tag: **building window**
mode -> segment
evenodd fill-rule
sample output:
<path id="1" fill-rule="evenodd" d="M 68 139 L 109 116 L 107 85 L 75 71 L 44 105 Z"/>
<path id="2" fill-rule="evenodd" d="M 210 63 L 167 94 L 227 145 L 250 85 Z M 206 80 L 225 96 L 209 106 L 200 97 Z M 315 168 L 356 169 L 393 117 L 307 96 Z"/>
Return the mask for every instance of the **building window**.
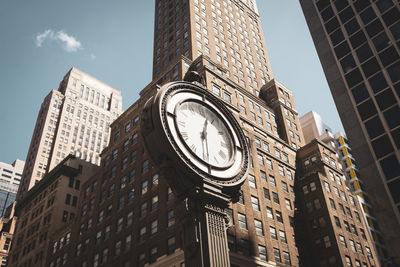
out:
<path id="1" fill-rule="evenodd" d="M 264 235 L 263 226 L 262 222 L 259 220 L 255 219 L 254 221 L 255 225 L 255 230 L 257 235 L 263 236 Z"/>
<path id="2" fill-rule="evenodd" d="M 151 222 L 151 234 L 153 234 L 157 233 L 158 229 L 158 220 L 155 220 Z"/>
<path id="3" fill-rule="evenodd" d="M 144 225 L 141 229 L 140 227 L 139 234 L 139 240 L 140 242 L 145 241 L 146 229 L 146 228 Z"/>
<path id="4" fill-rule="evenodd" d="M 172 237 L 168 239 L 167 242 L 167 253 L 168 255 L 171 254 L 175 251 L 175 237 Z"/>
<path id="5" fill-rule="evenodd" d="M 346 255 L 345 258 L 347 267 L 352 267 L 352 265 L 353 267 L 352 262 L 350 257 Z"/>
<path id="6" fill-rule="evenodd" d="M 145 202 L 141 204 L 140 209 L 140 215 L 138 216 L 142 217 L 146 215 L 147 211 L 147 202 Z"/>
<path id="7" fill-rule="evenodd" d="M 158 256 L 158 251 L 157 247 L 154 247 L 150 249 L 150 263 L 155 262 L 157 260 Z"/>
<path id="8" fill-rule="evenodd" d="M 276 248 L 273 248 L 274 256 L 276 262 L 281 262 L 281 259 L 280 250 Z"/>
<path id="9" fill-rule="evenodd" d="M 284 263 L 288 265 L 292 265 L 291 264 L 290 254 L 287 252 L 283 251 L 283 255 Z"/>
<path id="10" fill-rule="evenodd" d="M 146 193 L 147 193 L 148 189 L 148 181 L 146 180 L 144 181 L 142 181 L 141 186 L 141 193 L 142 195 Z"/>
<path id="11" fill-rule="evenodd" d="M 274 202 L 278 204 L 280 203 L 278 194 L 274 192 L 272 192 Z"/>
<path id="12" fill-rule="evenodd" d="M 149 160 L 144 160 L 142 164 L 142 173 L 146 173 L 149 169 Z"/>
<path id="13" fill-rule="evenodd" d="M 265 188 L 263 188 L 264 193 L 264 197 L 269 200 L 270 200 L 270 193 L 269 189 Z"/>
<path id="14" fill-rule="evenodd" d="M 277 240 L 278 238 L 277 237 L 277 233 L 275 228 L 271 226 L 270 227 L 270 232 L 271 238 Z"/>
<path id="15" fill-rule="evenodd" d="M 344 236 L 340 235 L 339 234 L 339 238 L 341 245 L 346 248 L 347 248 L 347 246 Z"/>
<path id="16" fill-rule="evenodd" d="M 292 208 L 290 200 L 285 198 L 285 203 L 286 207 L 288 210 L 292 210 Z"/>
<path id="17" fill-rule="evenodd" d="M 132 144 L 136 144 L 138 139 L 138 134 L 136 131 L 132 136 Z"/>
<path id="18" fill-rule="evenodd" d="M 169 212 L 168 210 L 167 217 L 167 223 L 168 227 L 173 226 L 175 223 L 174 210 L 170 210 Z"/>
<path id="19" fill-rule="evenodd" d="M 251 200 L 253 209 L 257 211 L 260 211 L 259 199 L 257 197 L 251 196 Z"/>
<path id="20" fill-rule="evenodd" d="M 246 215 L 242 214 L 243 213 L 238 213 L 238 216 L 239 226 L 242 230 L 243 229 L 247 230 L 248 229 L 247 226 Z"/>
<path id="21" fill-rule="evenodd" d="M 259 258 L 264 261 L 267 261 L 267 256 L 266 247 L 261 245 L 258 245 L 259 254 Z"/>
<path id="22" fill-rule="evenodd" d="M 280 240 L 281 242 L 286 243 L 287 243 L 286 235 L 284 231 L 280 230 L 279 229 Z"/>
<path id="23" fill-rule="evenodd" d="M 254 176 L 250 174 L 248 175 L 248 179 L 250 187 L 255 188 L 257 188 L 256 184 L 256 180 L 255 176 Z"/>
<path id="24" fill-rule="evenodd" d="M 224 91 L 224 100 L 228 102 L 228 103 L 232 103 L 232 98 L 230 93 Z"/>
<path id="25" fill-rule="evenodd" d="M 276 187 L 276 180 L 274 176 L 270 175 L 269 176 L 269 181 L 272 186 Z"/>
<path id="26" fill-rule="evenodd" d="M 152 211 L 158 208 L 158 195 L 156 195 L 152 197 L 151 204 L 151 209 Z"/>
<path id="27" fill-rule="evenodd" d="M 272 170 L 273 168 L 272 161 L 270 159 L 266 159 L 267 167 L 268 169 Z"/>

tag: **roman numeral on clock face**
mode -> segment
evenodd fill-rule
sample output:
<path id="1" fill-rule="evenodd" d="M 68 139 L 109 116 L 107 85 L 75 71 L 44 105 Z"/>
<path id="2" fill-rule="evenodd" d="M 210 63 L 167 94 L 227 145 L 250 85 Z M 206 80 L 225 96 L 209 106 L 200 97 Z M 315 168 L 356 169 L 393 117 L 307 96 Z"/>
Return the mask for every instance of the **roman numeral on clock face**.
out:
<path id="1" fill-rule="evenodd" d="M 223 141 L 221 141 L 220 145 L 225 148 L 228 148 L 228 145 Z"/>
<path id="2" fill-rule="evenodd" d="M 187 132 L 181 132 L 181 136 L 182 136 L 184 140 L 188 140 L 189 137 Z"/>
<path id="3" fill-rule="evenodd" d="M 191 150 L 196 153 L 197 148 L 193 143 L 190 147 Z"/>
<path id="4" fill-rule="evenodd" d="M 183 121 L 178 121 L 178 125 L 182 127 L 186 127 L 186 123 Z"/>

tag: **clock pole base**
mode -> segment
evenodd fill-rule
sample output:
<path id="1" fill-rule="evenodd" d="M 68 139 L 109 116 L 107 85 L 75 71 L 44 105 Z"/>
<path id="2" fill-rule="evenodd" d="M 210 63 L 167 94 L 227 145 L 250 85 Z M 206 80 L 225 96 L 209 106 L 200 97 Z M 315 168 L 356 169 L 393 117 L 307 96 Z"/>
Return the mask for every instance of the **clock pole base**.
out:
<path id="1" fill-rule="evenodd" d="M 201 267 L 230 267 L 229 251 L 226 232 L 227 226 L 227 216 L 225 212 L 229 202 L 224 198 L 216 198 L 202 192 L 194 196 L 190 196 L 183 201 L 179 206 L 178 213 L 181 216 L 180 221 L 183 228 L 183 244 L 185 256 L 185 262 L 186 266 Z"/>

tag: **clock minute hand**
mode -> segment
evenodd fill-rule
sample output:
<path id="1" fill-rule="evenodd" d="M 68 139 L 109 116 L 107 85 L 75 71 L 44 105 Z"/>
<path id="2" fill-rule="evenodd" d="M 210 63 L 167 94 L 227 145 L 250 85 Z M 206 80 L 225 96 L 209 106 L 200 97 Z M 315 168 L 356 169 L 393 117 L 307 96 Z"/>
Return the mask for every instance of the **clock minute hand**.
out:
<path id="1" fill-rule="evenodd" d="M 207 133 L 207 129 L 208 121 L 206 118 L 203 126 L 203 130 L 201 136 L 203 140 L 204 140 L 206 144 L 205 144 L 206 146 L 207 160 L 209 160 L 209 153 L 208 146 Z"/>

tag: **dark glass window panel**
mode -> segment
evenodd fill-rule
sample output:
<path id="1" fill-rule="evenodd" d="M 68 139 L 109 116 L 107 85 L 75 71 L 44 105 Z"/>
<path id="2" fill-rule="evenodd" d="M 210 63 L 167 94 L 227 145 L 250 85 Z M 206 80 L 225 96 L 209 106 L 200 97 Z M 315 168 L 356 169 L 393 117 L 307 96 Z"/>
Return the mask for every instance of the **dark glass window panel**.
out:
<path id="1" fill-rule="evenodd" d="M 391 79 L 393 83 L 396 83 L 399 79 L 400 81 L 400 62 L 397 62 L 388 68 L 388 72 Z"/>
<path id="2" fill-rule="evenodd" d="M 397 179 L 397 180 L 390 182 L 387 184 L 389 189 L 390 189 L 391 194 L 394 201 L 396 203 L 400 202 L 400 179 Z"/>
<path id="3" fill-rule="evenodd" d="M 395 7 L 385 13 L 382 17 L 386 25 L 389 26 L 391 25 L 400 19 L 400 14 L 399 10 Z"/>
<path id="4" fill-rule="evenodd" d="M 394 86 L 394 87 L 397 94 L 400 99 L 400 83 L 399 83 Z"/>
<path id="5" fill-rule="evenodd" d="M 394 141 L 398 149 L 400 149 L 400 128 L 396 128 L 398 129 L 392 131 L 391 134 Z"/>
<path id="6" fill-rule="evenodd" d="M 391 89 L 389 87 L 388 89 L 378 95 L 375 96 L 375 98 L 380 109 L 381 110 L 383 110 L 393 105 L 397 102 L 395 97 Z"/>
<path id="7" fill-rule="evenodd" d="M 340 42 L 344 40 L 344 36 L 340 28 L 339 29 L 332 33 L 330 36 L 333 46 L 335 46 L 340 43 Z"/>
<path id="8" fill-rule="evenodd" d="M 390 30 L 395 40 L 400 39 L 400 22 L 395 23 L 392 27 L 391 25 Z"/>
<path id="9" fill-rule="evenodd" d="M 345 9 L 341 12 L 339 14 L 340 20 L 341 20 L 343 24 L 347 22 L 350 19 L 354 17 L 354 13 L 351 7 L 349 5 L 349 7 Z"/>
<path id="10" fill-rule="evenodd" d="M 356 103 L 357 104 L 369 98 L 369 94 L 367 89 L 364 83 L 362 83 L 351 90 L 355 101 Z"/>
<path id="11" fill-rule="evenodd" d="M 346 43 L 348 42 L 344 42 L 342 43 L 336 47 L 335 48 L 334 47 L 335 53 L 338 59 L 342 58 L 342 57 L 350 52 L 350 48 L 348 44 Z"/>
<path id="12" fill-rule="evenodd" d="M 385 131 L 378 115 L 370 120 L 368 120 L 365 124 L 366 129 L 371 140 L 378 136 L 384 133 L 384 131 Z"/>
<path id="13" fill-rule="evenodd" d="M 400 110 L 399 106 L 396 106 L 384 112 L 384 116 L 387 123 L 390 129 L 392 129 L 400 125 Z"/>
<path id="14" fill-rule="evenodd" d="M 368 77 L 372 75 L 378 71 L 380 70 L 380 65 L 379 65 L 377 60 L 374 57 L 372 58 L 366 62 L 362 64 L 362 68 L 366 77 Z"/>
<path id="15" fill-rule="evenodd" d="M 320 11 L 327 7 L 328 5 L 329 7 L 330 1 L 328 0 L 321 0 L 319 1 L 318 1 L 316 5 L 317 5 L 318 10 Z"/>
<path id="16" fill-rule="evenodd" d="M 352 55 L 353 54 L 349 54 L 340 61 L 342 68 L 344 72 L 345 73 L 349 72 L 349 71 L 355 67 L 356 67 L 356 64 Z"/>
<path id="17" fill-rule="evenodd" d="M 368 44 L 369 43 L 366 43 L 360 47 L 356 50 L 356 55 L 357 53 L 358 58 L 361 63 L 365 61 L 372 56 L 373 56 L 373 53 Z"/>
<path id="18" fill-rule="evenodd" d="M 350 36 L 350 41 L 354 49 L 361 45 L 362 44 L 367 41 L 365 35 L 361 29 L 360 31 L 355 34 L 351 37 Z"/>
<path id="19" fill-rule="evenodd" d="M 338 11 L 339 12 L 348 6 L 348 0 L 336 0 L 335 3 L 336 8 Z"/>
<path id="20" fill-rule="evenodd" d="M 374 115 L 377 114 L 377 111 L 375 106 L 371 99 L 370 99 L 361 104 L 357 107 L 359 113 L 362 120 L 365 120 Z"/>
<path id="21" fill-rule="evenodd" d="M 372 22 L 366 27 L 366 30 L 368 34 L 371 38 L 383 30 L 383 28 L 382 24 L 379 19 L 377 19 Z"/>
<path id="22" fill-rule="evenodd" d="M 367 24 L 373 20 L 377 17 L 373 9 L 371 8 L 373 7 L 370 7 L 368 8 L 364 11 L 361 13 L 360 14 L 361 19 L 363 22 L 365 26 Z"/>
<path id="23" fill-rule="evenodd" d="M 377 36 L 373 39 L 373 42 L 375 47 L 378 52 L 387 47 L 390 43 L 390 41 L 385 32 L 383 32 Z"/>
<path id="24" fill-rule="evenodd" d="M 360 82 L 362 81 L 362 77 L 360 72 L 359 69 L 356 69 L 345 75 L 346 80 L 350 88 L 354 86 Z"/>
<path id="25" fill-rule="evenodd" d="M 321 12 L 321 16 L 322 18 L 325 22 L 327 21 L 334 16 L 334 14 L 333 10 L 329 5 L 329 7 L 325 9 L 325 10 Z"/>
<path id="26" fill-rule="evenodd" d="M 370 1 L 362 0 L 357 0 L 356 2 L 355 0 L 353 4 L 354 6 L 358 13 L 359 12 L 360 12 L 368 6 L 370 5 Z"/>
<path id="27" fill-rule="evenodd" d="M 383 13 L 388 9 L 394 5 L 392 0 L 380 0 L 376 1 L 376 4 L 381 13 Z"/>
<path id="28" fill-rule="evenodd" d="M 373 90 L 375 94 L 381 91 L 387 87 L 388 86 L 387 82 L 385 78 L 381 72 L 379 72 L 379 73 L 372 77 L 368 80 L 372 89 Z"/>
<path id="29" fill-rule="evenodd" d="M 325 25 L 326 30 L 328 33 L 329 34 L 335 30 L 340 26 L 338 21 L 336 17 L 334 18 L 332 18 L 329 22 L 328 21 Z"/>
<path id="30" fill-rule="evenodd" d="M 380 158 L 393 152 L 394 150 L 389 138 L 387 135 L 385 135 L 371 142 L 373 149 L 377 158 Z"/>
<path id="31" fill-rule="evenodd" d="M 388 66 L 389 65 L 395 61 L 399 59 L 399 55 L 393 45 L 385 50 L 379 53 L 379 56 L 384 66 Z"/>
<path id="32" fill-rule="evenodd" d="M 349 36 L 351 35 L 360 29 L 360 26 L 357 20 L 355 19 L 357 18 L 354 18 L 348 22 L 344 25 L 347 32 Z"/>

